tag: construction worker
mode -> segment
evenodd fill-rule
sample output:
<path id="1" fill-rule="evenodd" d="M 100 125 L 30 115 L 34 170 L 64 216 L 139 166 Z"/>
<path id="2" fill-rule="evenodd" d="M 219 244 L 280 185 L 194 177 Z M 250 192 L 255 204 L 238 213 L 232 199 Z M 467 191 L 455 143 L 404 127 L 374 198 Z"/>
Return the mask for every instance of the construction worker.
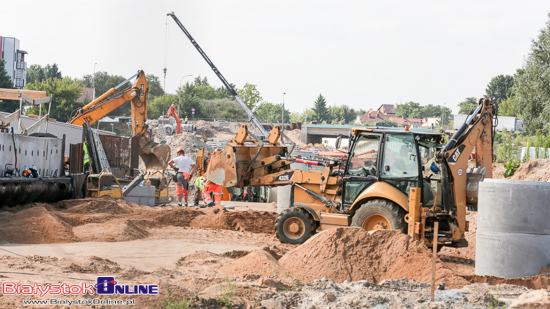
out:
<path id="1" fill-rule="evenodd" d="M 185 119 L 185 124 L 189 123 L 188 122 L 188 116 L 186 116 Z"/>
<path id="2" fill-rule="evenodd" d="M 83 143 L 84 158 L 83 163 L 84 161 L 84 172 L 87 172 L 90 166 L 90 159 L 86 144 L 87 143 Z"/>
<path id="3" fill-rule="evenodd" d="M 203 199 L 208 208 L 209 207 L 221 205 L 221 203 L 223 192 L 223 186 L 214 182 L 210 180 L 207 180 L 202 190 L 203 194 Z M 220 148 L 215 148 L 214 153 L 220 152 L 223 150 Z"/>
<path id="4" fill-rule="evenodd" d="M 184 206 L 188 206 L 188 198 L 189 194 L 188 191 L 189 181 L 191 177 L 195 174 L 196 170 L 196 165 L 191 158 L 185 156 L 185 150 L 181 147 L 177 149 L 177 157 L 172 159 L 167 163 L 176 170 L 177 174 L 177 180 L 176 187 L 178 202 L 178 206 L 182 206 L 182 195 L 185 202 Z M 191 168 L 192 168 L 191 174 L 188 173 Z"/>
<path id="5" fill-rule="evenodd" d="M 194 206 L 198 206 L 200 193 L 201 195 L 202 193 L 203 187 L 204 187 L 206 183 L 206 178 L 203 176 L 199 176 L 201 177 L 197 177 L 195 181 L 195 186 L 196 190 L 195 191 L 195 195 Z M 204 195 L 203 197 L 203 202 L 204 200 Z"/>
<path id="6" fill-rule="evenodd" d="M 221 205 L 222 194 L 223 186 L 215 183 L 209 180 L 207 180 L 202 192 L 203 192 L 204 201 L 208 207 L 217 206 Z"/>

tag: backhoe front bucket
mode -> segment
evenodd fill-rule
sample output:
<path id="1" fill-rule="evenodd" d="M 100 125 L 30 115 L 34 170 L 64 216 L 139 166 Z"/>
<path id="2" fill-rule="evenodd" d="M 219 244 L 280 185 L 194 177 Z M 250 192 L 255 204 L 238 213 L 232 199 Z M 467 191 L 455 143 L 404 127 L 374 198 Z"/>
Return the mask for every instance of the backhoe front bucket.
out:
<path id="1" fill-rule="evenodd" d="M 227 143 L 223 151 L 217 151 L 212 154 L 211 159 L 206 172 L 206 178 L 214 183 L 222 185 L 225 187 L 242 187 L 251 185 L 251 180 L 260 177 L 270 175 L 289 168 L 289 165 L 281 164 L 280 162 L 282 157 L 286 157 L 289 151 L 285 145 L 280 142 L 280 126 L 275 126 L 266 141 L 261 141 L 248 131 L 246 124 L 243 124 L 234 139 Z"/>
<path id="2" fill-rule="evenodd" d="M 165 144 L 159 144 L 149 139 L 141 139 L 142 144 L 139 154 L 145 164 L 146 170 L 155 169 L 162 169 L 166 168 L 168 162 L 171 156 L 170 151 L 170 147 Z"/>

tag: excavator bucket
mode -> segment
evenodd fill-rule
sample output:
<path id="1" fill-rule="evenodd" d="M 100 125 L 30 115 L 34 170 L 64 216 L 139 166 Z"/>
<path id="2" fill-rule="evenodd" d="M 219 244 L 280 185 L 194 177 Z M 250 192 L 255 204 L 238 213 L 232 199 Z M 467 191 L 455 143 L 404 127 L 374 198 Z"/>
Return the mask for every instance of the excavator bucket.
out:
<path id="1" fill-rule="evenodd" d="M 285 157 L 289 152 L 286 146 L 280 142 L 281 133 L 280 126 L 275 126 L 266 141 L 261 141 L 248 131 L 247 125 L 243 124 L 234 139 L 229 142 L 222 151 L 217 151 L 212 154 L 211 159 L 206 172 L 206 178 L 214 183 L 222 185 L 225 187 L 242 187 L 250 185 L 250 180 L 254 178 L 261 177 L 283 170 L 288 169 L 290 165 L 278 164 L 281 158 Z"/>
<path id="2" fill-rule="evenodd" d="M 225 187 L 233 187 L 237 185 L 238 181 L 235 160 L 234 161 L 233 147 L 227 145 L 223 151 L 216 151 L 212 154 L 207 170 L 205 174 L 207 179 L 217 184 L 220 184 Z"/>
<path id="3" fill-rule="evenodd" d="M 145 164 L 146 170 L 155 169 L 165 169 L 171 156 L 170 151 L 170 147 L 165 144 L 159 144 L 149 139 L 142 139 L 141 141 L 142 145 L 141 145 L 139 154 Z"/>

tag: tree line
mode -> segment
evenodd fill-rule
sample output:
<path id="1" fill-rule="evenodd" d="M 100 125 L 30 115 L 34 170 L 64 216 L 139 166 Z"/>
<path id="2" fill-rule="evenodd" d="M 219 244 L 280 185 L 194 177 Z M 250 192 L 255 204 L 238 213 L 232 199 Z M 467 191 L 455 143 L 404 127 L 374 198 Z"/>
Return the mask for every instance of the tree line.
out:
<path id="1" fill-rule="evenodd" d="M 532 44 L 523 67 L 518 69 L 514 75 L 499 75 L 492 78 L 488 84 L 484 95 L 498 104 L 498 114 L 502 116 L 511 116 L 523 118 L 525 131 L 531 135 L 540 132 L 545 135 L 550 134 L 550 60 L 550 21 L 547 21 L 536 39 L 532 39 Z M 195 80 L 179 87 L 175 94 L 169 94 L 164 91 L 157 76 L 148 73 L 146 77 L 149 84 L 149 118 L 156 118 L 165 113 L 171 104 L 181 106 L 180 117 L 191 116 L 191 108 L 195 108 L 195 117 L 202 118 L 233 119 L 246 120 L 248 117 L 224 87 L 216 88 L 209 85 L 207 78 L 196 77 Z M 86 75 L 81 78 L 64 77 L 56 63 L 47 66 L 31 65 L 27 72 L 27 85 L 25 89 L 46 91 L 49 96 L 53 95 L 51 117 L 64 121 L 68 121 L 72 113 L 89 102 L 77 103 L 83 87 L 92 88 L 92 79 L 98 96 L 124 81 L 125 77 L 117 75 L 111 75 L 106 72 L 96 72 L 94 76 Z M 325 98 L 320 93 L 310 106 L 302 112 L 292 113 L 285 108 L 285 118 L 292 122 L 307 122 L 314 121 L 320 123 L 337 124 L 350 123 L 366 112 L 362 109 L 356 110 L 346 105 L 337 105 L 329 106 Z M 264 100 L 255 85 L 246 83 L 242 89 L 235 88 L 243 100 L 261 121 L 276 122 L 282 118 L 282 104 L 269 102 Z M 407 102 L 396 107 L 396 116 L 404 116 L 408 118 L 441 117 L 442 121 L 447 121 L 451 109 L 435 105 L 429 105 L 422 107 L 416 102 Z M 478 97 L 468 97 L 462 102 L 458 103 L 459 114 L 467 114 L 476 109 Z M 5 70 L 4 60 L 0 60 L 0 88 L 14 88 Z M 18 102 L 3 100 L 0 104 L 0 110 L 9 112 L 18 109 Z M 130 105 L 126 104 L 111 113 L 112 116 L 123 115 L 130 115 Z M 37 113 L 35 106 L 29 113 Z"/>

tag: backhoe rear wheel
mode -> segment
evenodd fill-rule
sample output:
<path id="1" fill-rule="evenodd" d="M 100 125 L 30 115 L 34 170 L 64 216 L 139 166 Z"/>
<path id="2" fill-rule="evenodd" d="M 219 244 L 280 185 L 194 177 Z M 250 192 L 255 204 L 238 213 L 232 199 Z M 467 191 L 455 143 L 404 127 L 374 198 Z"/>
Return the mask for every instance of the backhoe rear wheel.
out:
<path id="1" fill-rule="evenodd" d="M 301 244 L 314 234 L 317 227 L 313 218 L 307 211 L 302 208 L 296 207 L 292 207 L 283 211 L 277 218 L 275 225 L 276 234 L 278 238 L 282 243 Z"/>
<path id="2" fill-rule="evenodd" d="M 392 229 L 399 230 L 403 232 L 406 232 L 407 225 L 404 219 L 405 211 L 397 205 L 389 201 L 380 199 L 375 199 L 367 202 L 360 206 L 360 207 L 355 213 L 352 219 L 352 226 L 362 227 L 364 229 L 368 231 L 372 230 L 387 229 Z"/>

